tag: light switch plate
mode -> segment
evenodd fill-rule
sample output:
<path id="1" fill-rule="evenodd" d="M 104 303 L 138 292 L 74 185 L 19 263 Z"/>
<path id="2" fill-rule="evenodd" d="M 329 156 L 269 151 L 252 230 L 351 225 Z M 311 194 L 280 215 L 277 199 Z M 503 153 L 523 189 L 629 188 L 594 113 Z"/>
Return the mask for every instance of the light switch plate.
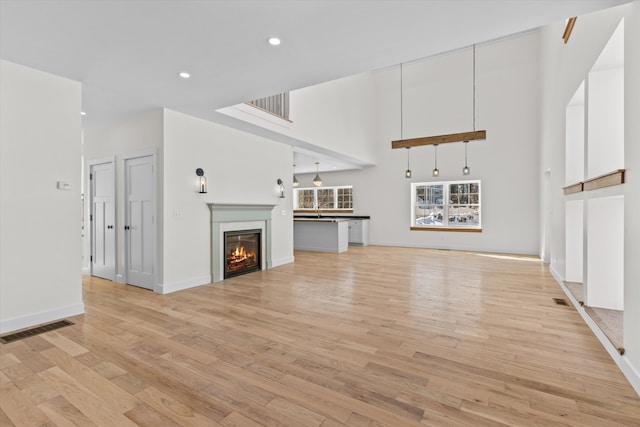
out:
<path id="1" fill-rule="evenodd" d="M 62 190 L 71 190 L 71 184 L 65 181 L 57 181 L 57 189 Z"/>

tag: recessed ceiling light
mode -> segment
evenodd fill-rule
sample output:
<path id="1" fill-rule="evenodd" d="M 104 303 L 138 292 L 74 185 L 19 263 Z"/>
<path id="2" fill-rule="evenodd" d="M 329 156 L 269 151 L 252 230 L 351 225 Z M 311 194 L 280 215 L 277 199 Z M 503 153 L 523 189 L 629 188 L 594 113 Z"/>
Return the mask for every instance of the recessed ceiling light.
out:
<path id="1" fill-rule="evenodd" d="M 81 111 L 80 114 L 82 116 L 86 116 L 87 113 L 83 111 Z"/>
<path id="2" fill-rule="evenodd" d="M 277 46 L 281 44 L 281 40 L 279 38 L 275 37 L 272 37 L 268 39 L 268 43 L 273 46 Z"/>
<path id="3" fill-rule="evenodd" d="M 189 79 L 190 77 L 190 73 L 186 72 L 183 71 L 178 74 L 179 76 L 180 77 L 184 79 Z"/>

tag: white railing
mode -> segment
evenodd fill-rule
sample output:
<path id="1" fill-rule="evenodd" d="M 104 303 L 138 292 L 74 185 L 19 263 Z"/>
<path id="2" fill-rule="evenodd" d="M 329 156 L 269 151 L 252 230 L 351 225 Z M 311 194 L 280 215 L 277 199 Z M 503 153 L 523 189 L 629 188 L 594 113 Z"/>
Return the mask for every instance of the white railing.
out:
<path id="1" fill-rule="evenodd" d="M 275 95 L 247 102 L 250 105 L 289 121 L 289 92 Z"/>

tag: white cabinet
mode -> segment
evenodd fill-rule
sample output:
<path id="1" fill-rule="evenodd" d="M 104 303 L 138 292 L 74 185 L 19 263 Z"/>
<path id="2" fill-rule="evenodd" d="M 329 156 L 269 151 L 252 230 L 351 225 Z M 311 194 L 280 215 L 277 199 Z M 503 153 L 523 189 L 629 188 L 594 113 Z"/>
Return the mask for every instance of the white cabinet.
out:
<path id="1" fill-rule="evenodd" d="M 348 250 L 348 220 L 344 219 L 294 219 L 294 250 L 301 250 L 327 252 L 335 252 L 340 253 Z"/>
<path id="2" fill-rule="evenodd" d="M 358 245 L 367 246 L 369 243 L 369 219 L 350 219 L 349 222 L 349 245 Z"/>

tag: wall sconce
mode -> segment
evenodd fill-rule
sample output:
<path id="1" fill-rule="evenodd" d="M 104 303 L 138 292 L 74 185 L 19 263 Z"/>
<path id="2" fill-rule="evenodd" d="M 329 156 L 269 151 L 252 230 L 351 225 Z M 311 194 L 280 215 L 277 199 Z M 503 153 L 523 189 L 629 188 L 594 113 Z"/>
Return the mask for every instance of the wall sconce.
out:
<path id="1" fill-rule="evenodd" d="M 198 191 L 201 195 L 207 193 L 207 182 L 203 169 L 199 168 L 196 169 L 196 174 L 198 177 L 197 183 L 198 187 Z"/>
<path id="2" fill-rule="evenodd" d="M 280 196 L 278 197 L 283 198 L 285 198 L 284 190 L 285 191 L 284 185 L 282 179 L 277 179 L 277 183 L 279 186 Z"/>

